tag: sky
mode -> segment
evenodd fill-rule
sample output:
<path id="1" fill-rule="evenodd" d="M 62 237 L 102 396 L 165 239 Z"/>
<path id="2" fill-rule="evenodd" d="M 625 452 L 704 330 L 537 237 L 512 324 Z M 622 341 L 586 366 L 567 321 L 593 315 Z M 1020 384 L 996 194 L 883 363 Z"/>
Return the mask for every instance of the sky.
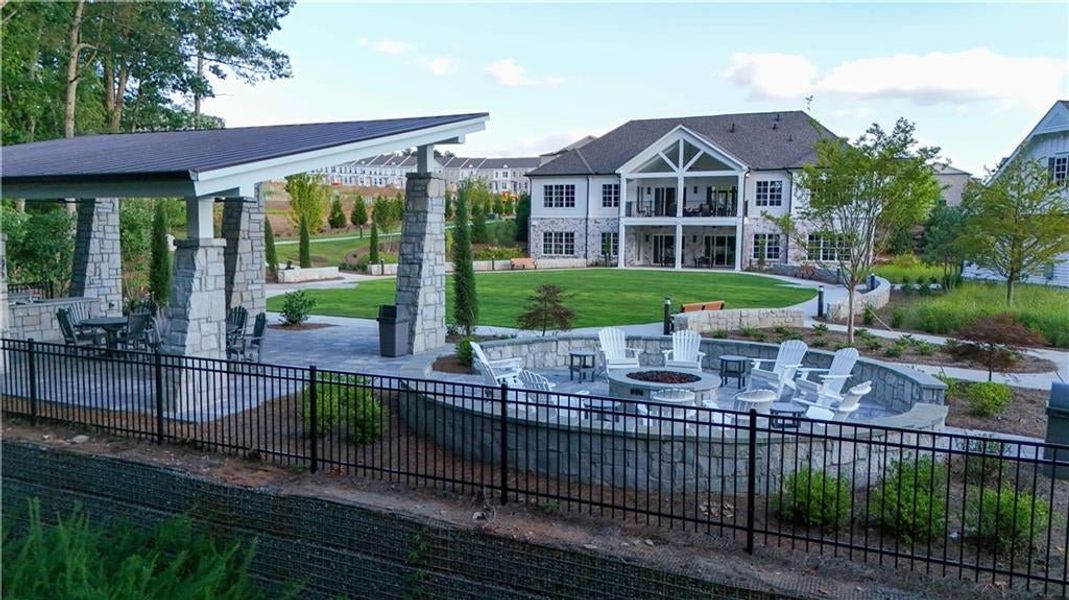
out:
<path id="1" fill-rule="evenodd" d="M 603 4 L 365 4 L 299 1 L 269 43 L 291 56 L 293 78 L 249 84 L 230 79 L 216 83 L 218 96 L 206 102 L 204 111 L 224 118 L 228 126 L 351 120 L 489 111 L 486 131 L 470 135 L 464 145 L 445 148 L 467 156 L 517 156 L 552 151 L 588 134 L 599 135 L 631 119 L 805 109 L 838 135 L 856 138 L 874 121 L 889 128 L 899 116 L 915 122 L 920 143 L 939 147 L 953 165 L 979 175 L 1010 153 L 1057 99 L 1069 99 L 1069 3 L 1027 4 Z"/>

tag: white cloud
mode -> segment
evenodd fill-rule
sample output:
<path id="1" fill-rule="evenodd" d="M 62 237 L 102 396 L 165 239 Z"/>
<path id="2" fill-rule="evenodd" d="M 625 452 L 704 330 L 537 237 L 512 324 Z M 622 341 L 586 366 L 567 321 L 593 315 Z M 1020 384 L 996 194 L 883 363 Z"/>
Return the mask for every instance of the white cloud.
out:
<path id="1" fill-rule="evenodd" d="M 363 38 L 359 41 L 361 46 L 370 48 L 376 52 L 386 54 L 397 55 L 407 53 L 412 49 L 412 45 L 406 42 L 388 39 L 370 40 L 367 38 Z"/>
<path id="2" fill-rule="evenodd" d="M 576 128 L 553 133 L 525 136 L 521 135 L 510 138 L 508 146 L 493 149 L 492 154 L 505 155 L 534 155 L 556 151 L 589 135 L 599 136 L 605 132 L 582 128 Z"/>
<path id="3" fill-rule="evenodd" d="M 521 65 L 511 58 L 505 58 L 489 65 L 485 71 L 499 84 L 510 87 L 541 87 L 556 88 L 563 84 L 565 80 L 560 77 L 547 77 L 539 79 L 532 78 L 527 75 L 526 68 Z"/>
<path id="4" fill-rule="evenodd" d="M 750 98 L 756 100 L 799 99 L 807 95 L 852 97 L 862 99 L 905 99 L 921 105 L 990 101 L 1019 106 L 1044 107 L 1061 95 L 1069 67 L 1066 61 L 1044 57 L 1017 57 L 997 54 L 983 47 L 958 52 L 918 54 L 901 54 L 844 61 L 821 72 L 803 55 L 733 53 L 731 65 L 722 75 L 737 85 L 748 89 Z"/>
<path id="5" fill-rule="evenodd" d="M 457 70 L 457 63 L 453 59 L 443 56 L 439 56 L 424 60 L 424 64 L 431 73 L 436 76 L 445 76 L 451 74 Z"/>

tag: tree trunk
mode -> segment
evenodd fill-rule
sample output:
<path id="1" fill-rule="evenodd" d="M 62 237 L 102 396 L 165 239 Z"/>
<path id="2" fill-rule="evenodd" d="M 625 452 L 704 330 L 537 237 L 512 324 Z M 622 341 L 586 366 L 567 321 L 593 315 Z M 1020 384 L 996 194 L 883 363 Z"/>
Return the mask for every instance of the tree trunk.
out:
<path id="1" fill-rule="evenodd" d="M 1006 291 L 1006 298 L 1007 306 L 1011 306 L 1013 305 L 1015 286 L 1015 274 L 1010 274 L 1006 282 L 1007 286 Z"/>
<path id="2" fill-rule="evenodd" d="M 64 138 L 74 138 L 75 128 L 75 116 L 77 96 L 77 89 L 80 79 L 79 72 L 79 58 L 82 47 L 80 40 L 80 32 L 84 10 L 84 0 L 80 0 L 76 5 L 73 19 L 69 33 L 68 40 L 70 52 L 68 57 L 66 89 L 66 101 L 64 119 Z"/>
<path id="3" fill-rule="evenodd" d="M 856 283 L 850 283 L 848 287 L 848 304 L 847 327 L 847 341 L 852 344 L 854 341 L 854 327 L 855 323 L 854 308 L 854 295 L 856 287 Z"/>
<path id="4" fill-rule="evenodd" d="M 195 90 L 194 93 L 193 123 L 195 131 L 201 129 L 201 103 L 202 99 L 199 91 Z M 196 63 L 197 77 L 199 81 L 203 77 L 204 65 L 204 58 L 198 47 L 197 65 Z M 200 83 L 198 80 L 198 86 Z"/>

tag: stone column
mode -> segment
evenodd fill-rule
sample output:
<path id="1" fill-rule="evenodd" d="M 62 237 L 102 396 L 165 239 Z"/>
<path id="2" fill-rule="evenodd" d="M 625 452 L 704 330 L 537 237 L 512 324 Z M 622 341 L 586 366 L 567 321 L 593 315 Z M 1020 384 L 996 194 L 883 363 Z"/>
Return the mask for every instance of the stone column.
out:
<path id="1" fill-rule="evenodd" d="M 222 235 L 225 240 L 224 254 L 226 307 L 244 306 L 250 314 L 250 324 L 253 317 L 265 310 L 264 284 L 265 280 L 265 251 L 263 203 L 258 192 L 255 198 L 226 198 L 223 212 Z"/>
<path id="2" fill-rule="evenodd" d="M 222 358 L 225 353 L 225 323 L 226 313 L 223 256 L 225 241 L 216 239 L 177 240 L 173 268 L 168 342 L 169 352 L 207 358 Z"/>
<path id="3" fill-rule="evenodd" d="M 6 256 L 5 235 L 0 232 L 0 338 L 7 337 L 7 330 L 10 321 L 9 312 L 6 261 Z M 0 375 L 6 374 L 7 370 L 7 357 L 6 352 L 0 351 Z"/>
<path id="4" fill-rule="evenodd" d="M 399 318 L 407 320 L 409 328 L 409 352 L 416 353 L 434 349 L 445 345 L 445 298 L 444 181 L 430 174 L 407 174 L 406 189 L 406 201 L 398 261 L 396 301 Z"/>
<path id="5" fill-rule="evenodd" d="M 119 200 L 115 198 L 98 198 L 94 199 L 78 199 L 77 204 L 77 225 L 72 266 L 70 296 L 77 297 L 97 298 L 104 313 L 110 315 L 120 315 L 122 311 L 122 273 L 119 220 Z"/>

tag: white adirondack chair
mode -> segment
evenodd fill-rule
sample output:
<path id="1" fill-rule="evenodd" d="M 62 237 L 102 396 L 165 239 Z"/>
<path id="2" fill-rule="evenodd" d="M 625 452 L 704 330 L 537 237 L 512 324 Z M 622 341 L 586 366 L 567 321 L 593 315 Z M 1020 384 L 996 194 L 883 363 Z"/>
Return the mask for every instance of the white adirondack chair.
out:
<path id="1" fill-rule="evenodd" d="M 537 409 L 538 419 L 560 422 L 574 422 L 581 418 L 582 402 L 577 398 L 553 393 L 555 385 L 542 375 L 526 370 L 522 370 L 519 375 L 522 386 L 528 392 L 527 401 L 537 406 L 529 406 L 528 409 Z"/>
<path id="2" fill-rule="evenodd" d="M 767 359 L 753 359 L 750 374 L 750 389 L 770 389 L 776 393 L 778 398 L 786 387 L 793 390 L 795 386 L 794 377 L 797 371 L 801 367 L 804 356 L 809 347 L 801 340 L 791 340 L 781 344 L 775 360 L 771 369 L 763 369 L 762 365 L 771 361 Z"/>
<path id="3" fill-rule="evenodd" d="M 520 369 L 507 369 L 496 370 L 492 364 L 475 357 L 473 360 L 473 365 L 476 370 L 483 378 L 486 385 L 491 386 L 499 386 L 503 383 L 511 387 L 521 387 L 522 384 L 519 378 Z"/>
<path id="4" fill-rule="evenodd" d="M 831 400 L 842 400 L 841 390 L 850 377 L 859 355 L 857 348 L 850 347 L 839 349 L 835 353 L 829 369 L 809 368 L 797 369 L 803 376 L 796 381 L 798 393 L 808 400 L 814 402 L 821 402 L 820 398 L 825 395 Z M 820 378 L 820 382 L 809 379 L 810 374 Z"/>
<path id="5" fill-rule="evenodd" d="M 699 350 L 701 338 L 697 331 L 687 330 L 680 330 L 672 333 L 672 350 L 662 350 L 666 367 L 695 369 L 701 370 L 701 363 L 705 353 Z"/>
<path id="6" fill-rule="evenodd" d="M 812 419 L 827 420 L 839 422 L 844 421 L 854 412 L 860 408 L 860 399 L 872 391 L 871 381 L 866 381 L 852 387 L 838 399 L 830 396 L 820 396 L 820 401 L 812 402 L 802 399 L 796 400 L 798 403 L 809 406 L 805 417 Z"/>
<path id="7" fill-rule="evenodd" d="M 522 360 L 518 358 L 504 359 L 491 361 L 487 358 L 480 345 L 475 342 L 471 342 L 471 346 L 473 353 L 473 365 L 484 364 L 495 379 L 497 383 L 495 385 L 502 383 L 506 383 L 511 386 L 519 386 L 520 384 L 518 377 L 523 365 Z"/>
<path id="8" fill-rule="evenodd" d="M 640 367 L 639 355 L 644 351 L 641 349 L 626 347 L 626 338 L 622 329 L 610 327 L 601 329 L 598 334 L 606 370 L 622 368 L 636 368 Z"/>

